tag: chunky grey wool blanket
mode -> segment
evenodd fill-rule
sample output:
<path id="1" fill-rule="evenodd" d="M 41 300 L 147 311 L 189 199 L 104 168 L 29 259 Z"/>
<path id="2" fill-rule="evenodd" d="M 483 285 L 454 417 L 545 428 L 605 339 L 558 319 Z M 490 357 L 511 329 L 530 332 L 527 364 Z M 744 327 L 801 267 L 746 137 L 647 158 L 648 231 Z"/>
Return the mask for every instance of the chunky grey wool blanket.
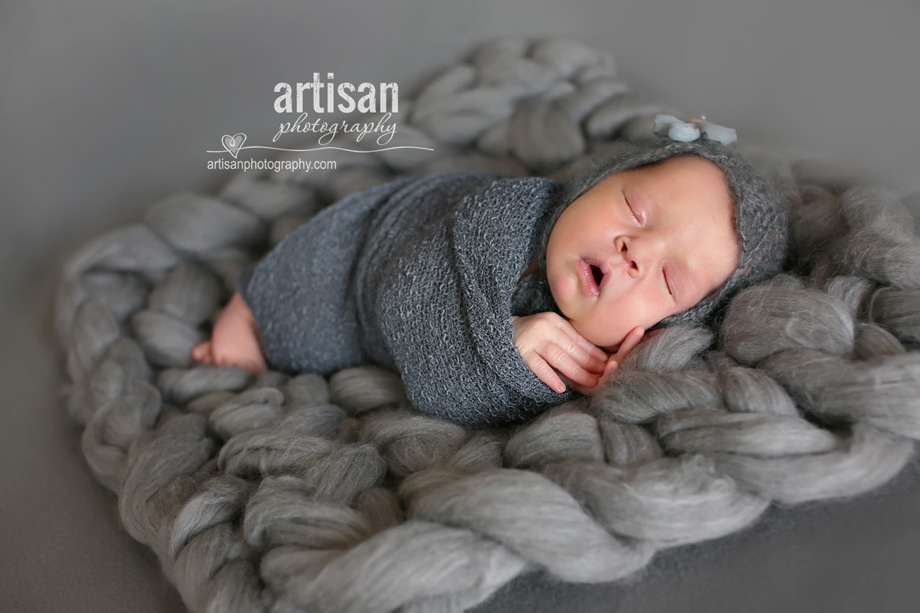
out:
<path id="1" fill-rule="evenodd" d="M 93 475 L 116 495 L 119 516 L 129 534 L 154 552 L 191 611 L 356 612 L 459 611 L 475 607 L 517 576 L 534 570 L 564 582 L 609 582 L 636 575 L 662 549 L 718 538 L 752 525 L 772 503 L 790 504 L 855 496 L 886 483 L 908 462 L 920 435 L 920 244 L 911 216 L 893 194 L 815 164 L 747 152 L 780 186 L 791 216 L 790 256 L 783 276 L 746 289 L 733 299 L 723 320 L 709 328 L 682 324 L 642 342 L 599 395 L 561 403 L 520 426 L 471 429 L 419 413 L 407 399 L 399 375 L 378 366 L 360 365 L 328 375 L 251 372 L 193 364 L 190 354 L 233 291 L 238 274 L 327 204 L 405 173 L 423 177 L 450 169 L 559 176 L 560 169 L 616 139 L 631 140 L 650 129 L 654 113 L 676 111 L 641 99 L 617 77 L 611 57 L 573 41 L 506 39 L 482 46 L 429 81 L 407 107 L 402 141 L 431 147 L 435 152 L 342 153 L 336 171 L 237 176 L 214 196 L 182 193 L 152 205 L 142 221 L 97 238 L 67 259 L 57 299 L 56 328 L 67 359 L 66 409 L 83 430 L 81 446 Z"/>
<path id="2" fill-rule="evenodd" d="M 253 312 L 270 366 L 289 373 L 312 372 L 324 375 L 372 361 L 400 372 L 410 402 L 419 412 L 472 427 L 516 421 L 573 398 L 573 392 L 557 394 L 535 376 L 514 346 L 511 316 L 555 309 L 549 291 L 531 291 L 540 283 L 522 284 L 519 278 L 538 253 L 544 222 L 558 203 L 561 186 L 552 180 L 535 177 L 519 179 L 481 172 L 460 171 L 416 179 L 404 178 L 351 195 L 326 209 L 282 241 L 255 269 L 242 272 L 237 289 Z"/>

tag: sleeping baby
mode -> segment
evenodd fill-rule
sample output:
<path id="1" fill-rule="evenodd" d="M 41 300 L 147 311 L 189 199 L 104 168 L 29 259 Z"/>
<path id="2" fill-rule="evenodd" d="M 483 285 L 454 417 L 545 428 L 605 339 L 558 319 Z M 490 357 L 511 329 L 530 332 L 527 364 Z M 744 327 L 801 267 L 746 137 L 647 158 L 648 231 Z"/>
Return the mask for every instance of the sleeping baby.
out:
<path id="1" fill-rule="evenodd" d="M 473 427 L 527 419 L 544 409 L 599 388 L 648 330 L 683 322 L 708 323 L 738 289 L 779 272 L 785 255 L 787 214 L 771 184 L 729 146 L 700 137 L 690 142 L 662 138 L 619 148 L 614 155 L 565 185 L 542 177 L 516 178 L 464 170 L 419 178 L 406 177 L 345 197 L 284 238 L 263 260 L 239 274 L 237 291 L 215 323 L 211 339 L 194 347 L 193 358 L 199 362 L 264 371 L 330 373 L 371 361 L 399 372 L 411 403 L 422 413 Z"/>

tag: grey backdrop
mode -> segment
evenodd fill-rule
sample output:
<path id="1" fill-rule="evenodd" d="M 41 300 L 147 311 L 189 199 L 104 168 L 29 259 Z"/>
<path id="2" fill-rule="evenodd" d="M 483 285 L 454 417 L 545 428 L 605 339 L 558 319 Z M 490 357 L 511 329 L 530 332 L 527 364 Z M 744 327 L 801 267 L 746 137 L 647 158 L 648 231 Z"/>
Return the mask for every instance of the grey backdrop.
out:
<path id="1" fill-rule="evenodd" d="M 63 376 L 61 355 L 52 336 L 50 308 L 62 258 L 91 237 L 133 221 L 153 202 L 181 189 L 215 190 L 227 175 L 205 169 L 206 150 L 216 148 L 223 133 L 273 134 L 272 86 L 279 81 L 309 81 L 313 72 L 334 72 L 339 81 L 397 81 L 405 94 L 423 77 L 452 62 L 478 42 L 506 35 L 571 37 L 611 51 L 629 82 L 652 97 L 738 129 L 743 139 L 797 153 L 810 153 L 850 165 L 904 193 L 920 191 L 920 38 L 917 0 L 700 0 L 693 2 L 654 0 L 402 0 L 302 2 L 291 0 L 59 0 L 7 2 L 0 3 L 0 336 L 0 577 L 0 609 L 14 611 L 181 611 L 181 600 L 160 574 L 154 557 L 119 528 L 114 499 L 93 480 L 80 455 L 78 430 L 68 422 L 56 390 Z M 566 587 L 531 575 L 499 593 L 482 611 L 915 611 L 919 602 L 920 533 L 915 518 L 920 500 L 920 469 L 916 462 L 890 485 L 856 501 L 773 510 L 751 530 L 717 542 L 663 553 L 645 575 L 627 586 Z"/>

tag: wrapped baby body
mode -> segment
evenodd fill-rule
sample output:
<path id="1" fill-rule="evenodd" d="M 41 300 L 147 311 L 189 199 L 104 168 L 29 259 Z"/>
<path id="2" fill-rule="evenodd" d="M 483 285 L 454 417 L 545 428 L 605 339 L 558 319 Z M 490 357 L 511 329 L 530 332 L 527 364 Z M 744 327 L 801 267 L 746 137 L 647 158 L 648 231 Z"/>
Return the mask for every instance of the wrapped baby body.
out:
<path id="1" fill-rule="evenodd" d="M 471 427 L 525 418 L 572 397 L 572 391 L 560 395 L 545 385 L 526 365 L 514 344 L 511 316 L 556 309 L 538 274 L 521 277 L 540 248 L 541 232 L 560 194 L 560 184 L 544 178 L 515 179 L 489 173 L 453 172 L 421 178 L 404 178 L 351 195 L 325 210 L 291 234 L 254 267 L 241 273 L 237 288 L 255 318 L 265 354 L 271 367 L 288 372 L 316 372 L 324 375 L 371 360 L 400 372 L 410 401 L 419 411 Z"/>

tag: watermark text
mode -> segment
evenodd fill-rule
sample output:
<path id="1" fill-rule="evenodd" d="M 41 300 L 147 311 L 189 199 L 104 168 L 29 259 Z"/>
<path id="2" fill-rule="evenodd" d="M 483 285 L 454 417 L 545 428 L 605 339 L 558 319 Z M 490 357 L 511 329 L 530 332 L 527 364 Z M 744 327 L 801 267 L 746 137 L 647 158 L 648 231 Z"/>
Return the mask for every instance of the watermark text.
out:
<path id="1" fill-rule="evenodd" d="M 314 170 L 335 170 L 337 165 L 336 160 L 306 160 L 300 159 L 290 160 L 250 159 L 227 159 L 221 158 L 216 160 L 208 160 L 207 165 L 208 170 L 240 170 L 244 172 L 268 170 L 278 173 L 284 171 L 294 172 L 298 171 L 307 172 Z"/>

